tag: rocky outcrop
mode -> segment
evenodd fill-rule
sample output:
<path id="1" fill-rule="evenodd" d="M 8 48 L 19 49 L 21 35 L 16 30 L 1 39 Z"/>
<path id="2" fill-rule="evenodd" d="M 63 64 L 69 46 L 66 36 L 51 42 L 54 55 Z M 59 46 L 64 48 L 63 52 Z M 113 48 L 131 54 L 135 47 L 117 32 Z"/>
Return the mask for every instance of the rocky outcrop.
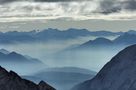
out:
<path id="1" fill-rule="evenodd" d="M 0 68 L 0 90 L 56 90 L 54 88 L 47 84 L 43 81 L 41 81 L 38 85 L 36 84 L 31 81 L 24 79 L 22 79 L 19 75 L 12 71 L 8 72 L 8 71 L 1 67 Z"/>
<path id="2" fill-rule="evenodd" d="M 106 64 L 94 78 L 78 85 L 73 88 L 72 90 L 136 90 L 136 45 L 131 45 L 133 46 L 130 46 L 126 48 L 120 52 L 114 57 L 113 57 L 111 61 Z"/>

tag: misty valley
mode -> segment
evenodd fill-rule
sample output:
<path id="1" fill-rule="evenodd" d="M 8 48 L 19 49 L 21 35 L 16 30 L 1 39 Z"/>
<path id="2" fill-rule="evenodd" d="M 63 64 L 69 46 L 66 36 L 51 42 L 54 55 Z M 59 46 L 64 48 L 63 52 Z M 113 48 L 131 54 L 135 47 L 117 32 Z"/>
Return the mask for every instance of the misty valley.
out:
<path id="1" fill-rule="evenodd" d="M 136 90 L 136 0 L 0 0 L 0 90 Z"/>
<path id="2" fill-rule="evenodd" d="M 111 59 L 120 51 L 127 47 L 136 43 L 135 38 L 136 40 L 136 32 L 135 30 L 131 30 L 126 32 L 121 32 L 99 31 L 90 31 L 86 29 L 81 29 L 71 28 L 67 30 L 63 31 L 56 29 L 49 28 L 44 30 L 38 31 L 35 30 L 27 32 L 9 31 L 11 32 L 0 32 L 0 63 L 1 67 L 3 67 L 0 71 L 1 72 L 5 75 L 5 71 L 11 78 L 14 78 L 19 77 L 17 80 L 24 80 L 20 78 L 20 77 L 34 82 L 34 83 L 38 84 L 35 88 L 40 87 L 42 86 L 38 86 L 39 84 L 46 86 L 45 82 L 55 88 L 57 90 L 97 90 L 99 89 L 94 86 L 98 83 L 99 86 L 99 83 L 101 88 L 105 88 L 105 86 L 101 86 L 100 82 L 98 77 L 99 77 L 103 69 L 102 68 L 105 64 L 110 62 Z M 33 89 L 34 90 L 46 90 L 46 89 L 46 88 L 42 89 Z M 51 89 L 47 89 L 47 90 L 54 90 L 53 88 L 49 87 Z M 94 78 L 98 79 L 96 83 Z M 7 69 L 3 72 L 3 68 Z M 11 70 L 14 71 L 13 73 L 10 73 Z M 92 84 L 92 87 L 88 88 L 90 84 L 91 87 Z M 112 67 L 112 63 L 111 65 L 108 67 Z M 41 83 L 38 82 L 43 81 L 45 81 Z M 14 73 L 15 71 L 18 75 Z M 110 89 L 112 90 L 117 90 L 115 89 Z M 112 74 L 115 71 L 113 70 Z M 122 57 L 118 57 L 119 59 Z M 91 80 L 91 79 L 95 81 L 91 81 Z M 127 90 L 129 89 L 125 89 L 123 90 Z M 130 57 L 132 56 L 127 55 Z M 89 84 L 89 81 L 86 80 L 90 80 Z M 122 90 L 124 89 L 119 89 Z"/>

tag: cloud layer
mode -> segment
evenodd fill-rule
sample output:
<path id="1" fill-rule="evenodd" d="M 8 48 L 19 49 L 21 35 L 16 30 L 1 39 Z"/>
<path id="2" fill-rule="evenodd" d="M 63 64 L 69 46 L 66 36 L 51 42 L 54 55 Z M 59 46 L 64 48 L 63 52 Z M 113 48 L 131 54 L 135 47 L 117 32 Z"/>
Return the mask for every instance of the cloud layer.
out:
<path id="1" fill-rule="evenodd" d="M 90 0 L 0 0 L 1 5 L 2 4 L 5 3 L 9 3 L 17 1 L 22 1 L 35 2 L 66 2 L 79 1 L 92 1 Z"/>
<path id="2" fill-rule="evenodd" d="M 124 11 L 136 11 L 136 0 L 103 0 L 101 1 L 100 2 L 100 3 L 98 7 L 99 7 L 99 9 L 101 12 L 102 13 L 108 14 L 113 13 Z"/>
<path id="3" fill-rule="evenodd" d="M 136 0 L 83 0 L 60 0 L 19 0 L 21 1 L 15 0 L 0 0 L 0 19 L 3 20 L 23 20 L 42 19 L 53 19 L 64 18 L 68 18 L 76 20 L 94 19 L 98 19 L 115 20 L 120 20 L 136 19 Z"/>

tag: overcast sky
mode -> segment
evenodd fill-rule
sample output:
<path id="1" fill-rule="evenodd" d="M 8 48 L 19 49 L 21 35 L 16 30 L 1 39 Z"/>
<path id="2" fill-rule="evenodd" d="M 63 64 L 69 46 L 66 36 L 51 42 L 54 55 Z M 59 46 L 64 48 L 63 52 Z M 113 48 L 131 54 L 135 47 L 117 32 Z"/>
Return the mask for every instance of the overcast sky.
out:
<path id="1" fill-rule="evenodd" d="M 0 27 L 1 31 L 16 30 L 30 30 L 34 29 L 53 28 L 65 29 L 70 28 L 86 28 L 90 30 L 101 30 L 122 31 L 126 31 L 130 29 L 135 29 L 136 27 L 135 23 L 136 21 L 136 0 L 0 0 Z M 33 24 L 36 23 L 36 24 L 33 28 L 32 24 Z"/>

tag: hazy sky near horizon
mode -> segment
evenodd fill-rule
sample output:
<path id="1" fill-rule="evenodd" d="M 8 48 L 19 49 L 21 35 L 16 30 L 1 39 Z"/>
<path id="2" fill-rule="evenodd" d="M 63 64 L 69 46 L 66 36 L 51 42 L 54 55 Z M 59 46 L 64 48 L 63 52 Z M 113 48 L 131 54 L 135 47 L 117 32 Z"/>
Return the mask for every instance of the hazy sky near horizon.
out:
<path id="1" fill-rule="evenodd" d="M 0 22 L 0 31 L 4 32 L 11 31 L 26 31 L 39 30 L 43 30 L 49 28 L 56 28 L 62 30 L 66 30 L 70 28 L 85 29 L 87 29 L 91 31 L 98 31 L 103 30 L 116 32 L 121 31 L 136 30 L 136 20 L 94 20 L 96 19 L 92 20 L 93 19 L 89 20 L 78 20 L 78 21 L 61 19 L 49 20 L 45 20 L 41 19 L 43 20 L 36 20 L 24 21 L 8 22 Z"/>
<path id="2" fill-rule="evenodd" d="M 48 28 L 57 28 L 63 30 L 70 28 L 85 28 L 89 30 L 97 31 L 99 30 L 120 31 L 127 31 L 131 29 L 135 29 L 136 27 L 135 22 L 136 24 L 136 0 L 0 0 L 0 31 L 16 31 L 14 30 L 21 31 L 28 31 L 36 29 L 42 30 Z"/>

